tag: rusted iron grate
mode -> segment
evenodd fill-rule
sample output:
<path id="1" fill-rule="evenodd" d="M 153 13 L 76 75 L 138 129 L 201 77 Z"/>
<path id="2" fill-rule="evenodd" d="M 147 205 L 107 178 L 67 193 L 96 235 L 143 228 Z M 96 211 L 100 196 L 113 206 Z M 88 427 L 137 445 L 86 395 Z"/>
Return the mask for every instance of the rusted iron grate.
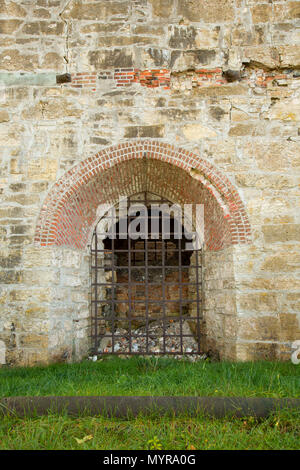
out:
<path id="1" fill-rule="evenodd" d="M 90 248 L 91 256 L 91 320 L 92 352 L 97 355 L 101 354 L 180 355 L 201 353 L 200 331 L 202 315 L 202 249 L 185 249 L 187 239 L 184 234 L 178 239 L 177 222 L 173 217 L 167 237 L 163 229 L 164 213 L 153 214 L 150 209 L 151 204 L 168 204 L 169 208 L 173 204 L 158 196 L 146 192 L 127 199 L 129 204 L 142 204 L 149 209 L 147 213 L 147 231 L 134 240 L 128 234 L 129 223 L 135 219 L 137 215 L 126 216 L 127 232 L 120 232 L 120 222 L 116 224 L 115 237 L 103 239 L 99 234 L 98 223 L 94 231 Z M 150 234 L 150 227 L 154 219 L 159 229 L 154 240 Z M 193 341 L 197 348 L 191 350 L 185 347 L 187 340 Z M 176 325 L 177 331 L 169 333 L 172 325 Z M 137 351 L 137 341 L 144 343 Z M 152 345 L 153 341 L 159 342 L 159 348 Z M 120 350 L 120 345 L 123 341 L 126 347 Z M 124 219 L 121 229 L 124 230 Z"/>

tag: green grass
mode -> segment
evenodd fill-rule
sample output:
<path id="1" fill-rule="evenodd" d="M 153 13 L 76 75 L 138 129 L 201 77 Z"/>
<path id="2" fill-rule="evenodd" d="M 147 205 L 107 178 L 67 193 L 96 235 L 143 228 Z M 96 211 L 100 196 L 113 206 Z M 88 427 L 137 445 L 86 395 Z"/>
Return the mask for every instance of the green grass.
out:
<path id="1" fill-rule="evenodd" d="M 179 361 L 171 358 L 135 357 L 128 359 L 122 359 L 118 357 L 107 357 L 101 361 L 95 363 L 87 361 L 75 364 L 58 364 L 44 367 L 22 368 L 10 368 L 4 367 L 0 369 L 0 396 L 43 395 L 170 395 L 213 396 L 236 396 L 293 397 L 300 397 L 300 367 L 291 363 L 269 362 L 242 363 L 214 362 L 203 361 L 194 363 L 184 360 Z"/>
<path id="2" fill-rule="evenodd" d="M 243 449 L 299 449 L 300 443 L 300 415 L 295 411 L 283 411 L 262 421 L 258 421 L 250 417 L 242 419 L 229 418 L 216 420 L 200 416 L 191 418 L 185 416 L 173 418 L 164 416 L 140 417 L 132 419 L 112 419 L 101 417 L 83 417 L 73 418 L 63 415 L 50 414 L 47 416 L 23 419 L 11 417 L 5 417 L 0 420 L 0 450 L 34 450 L 55 449 L 64 450 L 71 449 L 136 450 L 153 448 L 166 450 L 203 449 Z M 82 439 L 88 435 L 88 440 L 79 444 L 76 439 Z"/>
<path id="3" fill-rule="evenodd" d="M 4 367 L 0 369 L 0 396 L 40 395 L 177 395 L 299 397 L 300 385 L 300 367 L 291 363 L 259 362 L 253 363 L 205 362 L 191 363 L 185 360 L 178 361 L 170 358 L 157 358 L 133 357 L 129 359 L 122 359 L 118 357 L 108 357 L 96 363 L 86 361 L 76 364 L 58 364 L 45 367 L 23 368 L 10 368 Z M 0 449 L 77 449 L 134 450 L 154 448 L 167 450 L 200 449 L 300 449 L 300 416 L 297 410 L 287 411 L 283 410 L 264 420 L 256 420 L 252 417 L 241 419 L 230 417 L 219 419 L 208 418 L 200 415 L 192 417 L 185 415 L 175 417 L 150 415 L 129 419 L 108 418 L 103 416 L 93 417 L 84 416 L 73 418 L 63 413 L 59 415 L 50 413 L 46 416 L 22 419 L 14 416 L 5 416 L 0 419 Z M 76 439 L 82 439 L 88 435 L 88 440 L 78 443 Z"/>

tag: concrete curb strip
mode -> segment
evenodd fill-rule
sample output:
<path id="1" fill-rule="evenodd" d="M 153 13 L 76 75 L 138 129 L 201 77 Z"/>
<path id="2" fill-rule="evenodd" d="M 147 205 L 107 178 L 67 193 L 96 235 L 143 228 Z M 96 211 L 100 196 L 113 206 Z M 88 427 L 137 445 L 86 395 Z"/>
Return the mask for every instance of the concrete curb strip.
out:
<path id="1" fill-rule="evenodd" d="M 37 396 L 35 397 L 6 397 L 0 399 L 0 415 L 33 416 L 46 414 L 50 411 L 57 412 L 66 412 L 70 415 L 77 416 L 84 414 L 89 415 L 102 415 L 119 417 L 136 416 L 141 413 L 146 414 L 157 412 L 161 414 L 187 414 L 191 415 L 200 414 L 205 414 L 219 418 L 230 415 L 238 417 L 250 416 L 261 417 L 267 417 L 271 412 L 282 409 L 300 409 L 300 399 L 294 398 L 272 398 L 256 397 L 252 398 L 236 397 L 194 397 L 182 396 L 178 397 L 118 396 Z"/>

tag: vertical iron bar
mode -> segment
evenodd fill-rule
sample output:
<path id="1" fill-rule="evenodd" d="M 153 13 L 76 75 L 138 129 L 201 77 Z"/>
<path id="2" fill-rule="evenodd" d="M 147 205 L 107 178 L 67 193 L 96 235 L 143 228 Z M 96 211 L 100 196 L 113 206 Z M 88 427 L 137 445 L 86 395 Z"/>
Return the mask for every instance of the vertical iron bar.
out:
<path id="1" fill-rule="evenodd" d="M 146 192 L 145 195 L 145 206 L 147 210 L 145 217 L 147 218 L 147 225 L 146 227 L 146 223 L 144 224 L 147 229 L 147 233 L 145 233 L 144 244 L 144 252 L 145 274 L 145 306 L 146 312 L 145 310 L 146 318 L 146 352 L 148 355 L 149 351 L 149 307 L 148 300 L 149 302 L 148 281 L 148 230 L 149 220 L 148 216 L 147 197 Z"/>
<path id="2" fill-rule="evenodd" d="M 181 238 L 179 238 L 178 243 L 179 263 L 179 288 L 180 308 L 180 349 L 182 355 L 183 353 L 183 336 L 182 325 L 182 253 Z"/>
<path id="3" fill-rule="evenodd" d="M 165 294 L 165 241 L 163 238 L 161 242 L 162 252 L 162 293 L 163 313 L 163 352 L 165 355 L 166 351 L 166 315 Z"/>
<path id="4" fill-rule="evenodd" d="M 114 248 L 115 248 L 114 241 L 114 236 L 112 236 L 111 242 L 111 264 L 112 276 L 111 293 L 111 297 L 112 303 L 111 301 L 112 309 L 111 315 L 112 321 L 112 353 L 114 353 L 115 343 L 114 333 L 115 323 L 115 276 L 117 273 L 115 275 L 115 262 L 114 264 L 115 258 L 114 260 L 115 255 Z"/>
<path id="5" fill-rule="evenodd" d="M 200 354 L 200 320 L 199 301 L 199 272 L 198 251 L 198 246 L 197 246 L 195 251 L 196 255 L 196 281 L 197 301 L 197 330 L 198 350 L 198 354 Z"/>
<path id="6" fill-rule="evenodd" d="M 127 230 L 128 250 L 128 309 L 129 337 L 129 354 L 131 354 L 132 348 L 132 323 L 131 311 L 132 307 L 131 300 L 131 273 L 132 269 L 131 264 L 131 241 L 129 233 L 129 220 L 127 217 Z M 135 258 L 134 260 L 134 266 L 135 264 Z"/>

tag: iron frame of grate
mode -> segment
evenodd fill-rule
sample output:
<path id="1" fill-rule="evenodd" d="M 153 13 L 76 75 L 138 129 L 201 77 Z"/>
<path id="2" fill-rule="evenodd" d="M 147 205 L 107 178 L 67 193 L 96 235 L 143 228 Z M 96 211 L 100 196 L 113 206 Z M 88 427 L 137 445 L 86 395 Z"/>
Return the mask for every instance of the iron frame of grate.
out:
<path id="1" fill-rule="evenodd" d="M 203 248 L 188 250 L 183 247 L 184 238 L 175 241 L 175 232 L 169 231 L 170 238 L 164 238 L 160 230 L 158 238 L 154 240 L 147 237 L 136 240 L 127 237 L 127 248 L 118 248 L 118 231 L 116 239 L 110 239 L 110 248 L 105 248 L 98 239 L 97 228 L 100 220 L 94 230 L 90 247 L 91 293 L 90 291 L 91 324 L 92 354 L 97 355 L 190 355 L 201 354 L 200 326 L 203 315 L 202 309 L 203 267 Z M 152 304 L 161 306 L 162 337 L 162 346 L 160 351 L 153 351 L 149 346 L 149 340 L 156 336 L 149 332 L 151 321 L 149 310 Z M 159 196 L 144 192 L 144 199 L 137 199 L 137 194 L 128 198 L 128 204 L 141 203 L 147 207 L 151 204 L 166 204 L 173 206 L 171 202 Z M 115 331 L 120 320 L 117 315 L 117 307 L 121 304 L 126 305 L 128 309 L 126 334 L 118 335 Z M 110 331 L 101 332 L 100 323 L 104 321 L 103 314 L 98 311 L 108 305 L 110 309 L 110 318 L 105 320 L 106 324 L 110 326 Z M 196 334 L 183 334 L 183 324 L 185 320 L 193 321 L 196 326 Z M 192 338 L 197 340 L 197 351 L 185 351 L 184 344 L 184 338 Z M 133 287 L 142 286 L 145 292 L 144 300 L 134 299 L 132 293 Z M 166 298 L 166 289 L 172 286 L 177 286 L 179 295 L 175 300 Z M 179 320 L 180 330 L 179 334 L 167 334 L 168 324 Z M 128 339 L 128 350 L 124 351 L 115 350 L 116 339 Z M 134 351 L 132 347 L 134 339 L 145 338 L 145 350 Z M 116 299 L 117 288 L 121 286 L 128 288 L 128 300 Z M 139 320 L 144 321 L 145 334 L 134 333 L 133 322 Z M 180 338 L 179 348 L 175 350 L 167 347 L 166 342 L 168 338 Z M 111 342 L 111 350 L 105 351 L 99 351 L 99 344 L 103 338 L 108 338 Z M 150 282 L 149 277 L 150 270 L 159 270 L 161 274 L 161 282 Z M 158 286 L 162 298 L 158 299 L 149 298 L 149 287 Z M 174 282 L 166 281 L 166 270 L 178 271 L 178 281 Z M 133 280 L 133 270 L 143 270 L 145 277 L 144 282 L 137 282 Z M 149 252 L 160 256 L 161 264 L 157 265 L 149 264 Z M 184 282 L 183 277 L 184 270 L 190 275 L 191 269 L 195 270 L 195 281 Z M 167 305 L 178 304 L 179 315 L 170 315 L 167 311 Z M 114 261 L 119 254 L 127 254 L 127 265 L 120 265 Z M 194 254 L 195 262 L 191 264 L 182 264 L 184 254 Z M 118 282 L 117 275 L 123 270 L 128 272 L 128 282 Z M 167 264 L 169 252 L 178 255 L 178 264 Z M 194 288 L 196 295 L 191 298 L 183 294 L 185 286 Z M 138 305 L 145 305 L 145 315 L 134 315 L 134 308 Z M 196 315 L 186 315 L 185 311 L 187 306 L 196 305 Z M 136 256 L 144 254 L 143 265 L 137 264 Z M 101 294 L 104 290 L 110 292 L 110 298 L 101 298 Z M 143 242 L 143 249 L 135 249 L 134 245 L 138 242 Z M 127 232 L 129 223 L 137 216 L 127 216 Z M 111 280 L 103 281 L 106 273 L 110 273 Z M 154 217 L 147 215 L 149 227 L 152 218 Z M 173 247 L 169 248 L 171 242 Z"/>

